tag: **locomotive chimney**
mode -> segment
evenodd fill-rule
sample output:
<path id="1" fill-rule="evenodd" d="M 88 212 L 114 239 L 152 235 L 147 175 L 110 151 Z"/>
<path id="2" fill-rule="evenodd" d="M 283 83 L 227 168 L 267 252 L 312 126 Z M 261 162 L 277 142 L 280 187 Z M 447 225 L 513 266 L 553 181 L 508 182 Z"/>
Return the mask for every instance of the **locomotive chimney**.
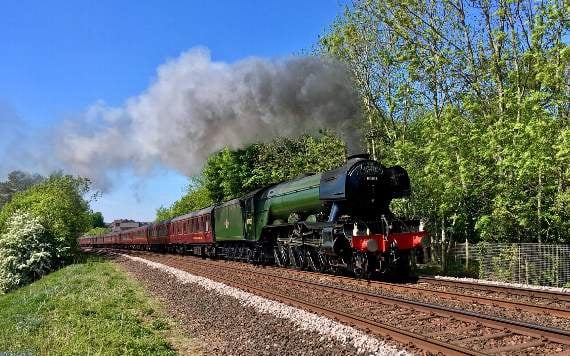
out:
<path id="1" fill-rule="evenodd" d="M 357 154 L 352 154 L 347 157 L 347 161 L 351 160 L 352 159 L 370 159 L 370 154 L 368 153 L 359 153 Z"/>

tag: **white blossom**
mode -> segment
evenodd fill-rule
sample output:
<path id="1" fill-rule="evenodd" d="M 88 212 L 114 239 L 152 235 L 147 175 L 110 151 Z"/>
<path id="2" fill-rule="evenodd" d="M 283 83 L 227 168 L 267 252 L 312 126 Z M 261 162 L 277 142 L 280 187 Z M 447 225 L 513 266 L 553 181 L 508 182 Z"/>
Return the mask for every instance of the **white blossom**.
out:
<path id="1" fill-rule="evenodd" d="M 29 282 L 43 275 L 51 270 L 54 255 L 52 246 L 47 238 L 47 233 L 37 217 L 26 211 L 18 211 L 12 215 L 7 224 L 5 232 L 0 235 L 0 292 L 5 292 Z"/>

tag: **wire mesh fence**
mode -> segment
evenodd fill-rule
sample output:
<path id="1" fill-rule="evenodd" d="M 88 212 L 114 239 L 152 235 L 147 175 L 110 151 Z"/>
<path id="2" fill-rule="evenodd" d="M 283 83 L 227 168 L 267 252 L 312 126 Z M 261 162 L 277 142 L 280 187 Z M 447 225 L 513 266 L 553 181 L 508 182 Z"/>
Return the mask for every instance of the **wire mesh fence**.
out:
<path id="1" fill-rule="evenodd" d="M 442 262 L 440 257 L 439 262 L 447 264 L 453 263 L 461 265 L 468 269 L 477 271 L 479 278 L 497 281 L 515 283 L 561 287 L 568 286 L 570 282 L 570 245 L 527 243 L 514 244 L 500 243 L 482 243 L 477 244 L 461 243 L 456 243 L 449 249 L 448 258 Z M 441 247 L 433 246 L 434 251 L 441 251 Z"/>

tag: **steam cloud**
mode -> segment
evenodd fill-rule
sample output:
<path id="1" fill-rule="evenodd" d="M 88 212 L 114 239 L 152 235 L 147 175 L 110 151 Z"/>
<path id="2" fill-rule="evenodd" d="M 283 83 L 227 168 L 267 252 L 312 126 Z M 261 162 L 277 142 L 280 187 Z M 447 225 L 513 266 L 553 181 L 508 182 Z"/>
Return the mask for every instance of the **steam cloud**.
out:
<path id="1" fill-rule="evenodd" d="M 4 180 L 8 173 L 14 170 L 20 170 L 45 174 L 61 169 L 61 165 L 48 154 L 52 149 L 50 135 L 45 132 L 36 130 L 20 117 L 12 107 L 7 103 L 0 101 L 0 180 Z"/>
<path id="2" fill-rule="evenodd" d="M 108 183 L 109 172 L 127 166 L 144 173 L 158 164 L 172 168 L 186 175 L 198 174 L 209 155 L 225 146 L 240 147 L 249 143 L 269 140 L 277 136 L 293 136 L 319 128 L 330 128 L 345 134 L 346 140 L 354 143 L 351 124 L 358 115 L 358 106 L 350 75 L 343 65 L 335 61 L 314 57 L 297 57 L 273 61 L 256 58 L 250 58 L 231 64 L 212 61 L 208 49 L 195 48 L 159 67 L 156 80 L 144 93 L 128 100 L 123 107 L 113 108 L 100 103 L 90 108 L 82 120 L 68 122 L 60 129 L 56 151 L 59 158 L 69 166 L 73 172 L 91 178 L 101 187 Z"/>

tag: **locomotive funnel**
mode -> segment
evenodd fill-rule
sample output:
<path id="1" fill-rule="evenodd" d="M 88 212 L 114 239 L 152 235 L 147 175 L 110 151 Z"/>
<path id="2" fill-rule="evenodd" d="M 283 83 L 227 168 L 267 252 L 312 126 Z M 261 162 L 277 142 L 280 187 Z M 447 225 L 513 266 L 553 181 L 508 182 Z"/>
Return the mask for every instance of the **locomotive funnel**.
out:
<path id="1" fill-rule="evenodd" d="M 370 159 L 370 154 L 368 153 L 359 153 L 357 154 L 352 154 L 348 156 L 346 160 L 349 161 L 349 160 L 358 158 L 363 159 Z"/>

